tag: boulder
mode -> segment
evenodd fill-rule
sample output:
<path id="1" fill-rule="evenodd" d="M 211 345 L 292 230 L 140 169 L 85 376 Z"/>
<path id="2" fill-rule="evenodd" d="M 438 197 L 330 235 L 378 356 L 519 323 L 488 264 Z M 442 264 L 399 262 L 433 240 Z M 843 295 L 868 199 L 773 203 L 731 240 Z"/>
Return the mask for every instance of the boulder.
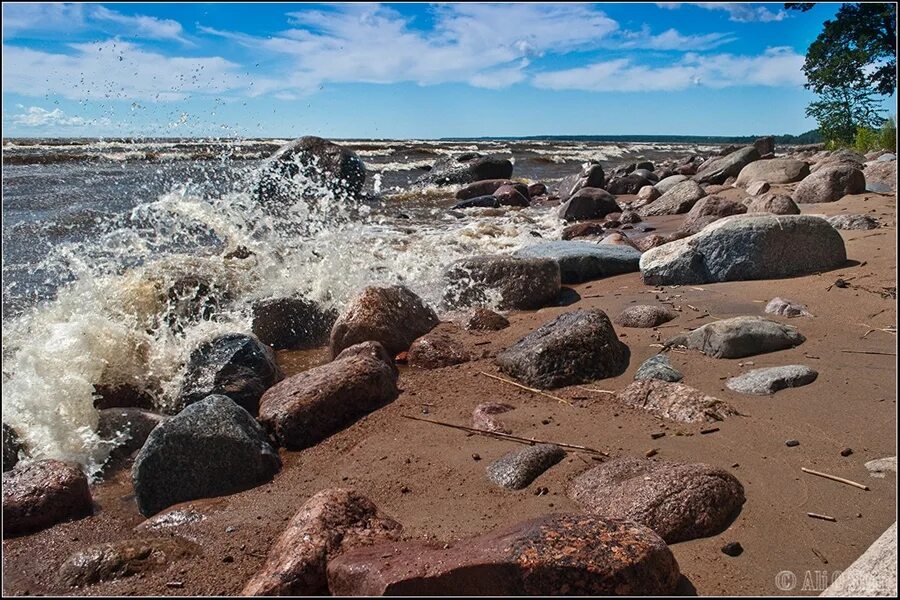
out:
<path id="1" fill-rule="evenodd" d="M 396 374 L 393 368 L 380 358 L 366 353 L 348 354 L 331 362 L 289 377 L 267 391 L 260 401 L 259 421 L 269 430 L 280 445 L 289 449 L 302 449 L 313 445 L 352 423 L 360 417 L 394 400 L 399 394 L 396 384 Z"/>
<path id="2" fill-rule="evenodd" d="M 281 463 L 277 453 L 268 443 L 265 432 L 249 413 L 228 397 L 220 395 L 213 395 L 190 405 L 152 430 L 146 442 L 138 454 L 132 469 L 135 498 L 140 512 L 145 516 L 150 516 L 176 503 L 197 499 L 225 495 L 248 489 L 270 479 L 280 469 Z"/>
<path id="3" fill-rule="evenodd" d="M 858 194 L 864 192 L 866 188 L 866 181 L 862 171 L 857 166 L 850 164 L 837 164 L 824 167 L 802 180 L 795 189 L 792 198 L 797 204 L 834 202 L 850 194 Z"/>
<path id="4" fill-rule="evenodd" d="M 608 214 L 621 212 L 621 208 L 616 202 L 615 197 L 603 189 L 586 187 L 579 190 L 561 205 L 558 210 L 559 217 L 566 221 L 577 221 L 603 218 Z"/>
<path id="5" fill-rule="evenodd" d="M 429 369 L 439 368 L 464 363 L 470 361 L 472 357 L 461 342 L 443 331 L 433 331 L 414 341 L 410 347 L 407 358 L 409 366 L 413 367 Z"/>
<path id="6" fill-rule="evenodd" d="M 486 195 L 484 196 L 480 196 L 458 202 L 450 210 L 458 210 L 472 208 L 498 208 L 501 206 L 500 201 L 498 198 L 492 195 Z"/>
<path id="7" fill-rule="evenodd" d="M 765 312 L 769 314 L 774 314 L 790 318 L 800 316 L 812 316 L 808 311 L 806 306 L 780 297 L 776 297 L 769 301 L 765 308 Z"/>
<path id="8" fill-rule="evenodd" d="M 604 223 L 594 222 L 582 222 L 567 226 L 561 232 L 561 240 L 570 240 L 585 237 L 597 237 L 601 238 L 608 234 L 607 230 Z"/>
<path id="9" fill-rule="evenodd" d="M 595 188 L 603 188 L 605 184 L 605 175 L 602 167 L 599 163 L 591 162 L 584 165 L 581 171 L 577 174 L 569 176 L 563 179 L 557 190 L 557 194 L 562 202 L 564 202 L 581 189 L 586 187 Z"/>
<path id="10" fill-rule="evenodd" d="M 641 255 L 639 251 L 626 246 L 600 245 L 575 241 L 558 241 L 556 242 L 547 242 L 524 247 L 516 252 L 515 256 L 523 258 L 551 260 L 558 265 L 562 283 L 578 283 L 630 272 L 637 272 Z"/>
<path id="11" fill-rule="evenodd" d="M 698 232 L 711 222 L 729 216 L 747 213 L 747 207 L 742 203 L 715 196 L 706 196 L 697 201 L 687 214 L 681 228 L 692 233 L 691 234 Z M 712 219 L 706 219 L 706 217 L 712 217 Z"/>
<path id="12" fill-rule="evenodd" d="M 745 501 L 743 486 L 735 477 L 723 469 L 700 463 L 685 463 L 629 457 L 610 460 L 587 471 L 574 479 L 567 489 L 568 496 L 590 513 L 616 518 L 629 519 L 651 528 L 669 544 L 717 534 L 726 528 L 736 515 Z"/>
<path id="13" fill-rule="evenodd" d="M 494 416 L 514 409 L 515 407 L 504 403 L 490 402 L 480 404 L 474 409 L 472 419 L 473 427 L 480 430 L 506 434 L 513 432 L 500 420 Z"/>
<path id="14" fill-rule="evenodd" d="M 656 182 L 638 173 L 631 173 L 624 176 L 614 178 L 607 182 L 605 188 L 610 193 L 616 195 L 633 194 L 637 194 L 640 189 L 646 186 L 651 186 Z"/>
<path id="15" fill-rule="evenodd" d="M 686 175 L 672 175 L 661 180 L 653 186 L 660 194 L 663 194 L 676 185 L 689 179 Z"/>
<path id="16" fill-rule="evenodd" d="M 866 160 L 865 156 L 857 152 L 847 149 L 842 149 L 831 152 L 820 153 L 824 155 L 818 157 L 810 169 L 813 174 L 821 169 L 830 167 L 841 164 L 846 165 L 853 165 L 861 169 Z"/>
<path id="17" fill-rule="evenodd" d="M 504 329 L 509 326 L 509 320 L 502 315 L 494 311 L 484 308 L 479 307 L 471 310 L 464 317 L 462 323 L 463 328 L 467 330 L 484 331 L 498 331 Z"/>
<path id="18" fill-rule="evenodd" d="M 896 193 L 897 169 L 897 164 L 896 159 L 885 161 L 883 162 L 880 157 L 877 161 L 866 163 L 863 172 L 866 183 L 866 190 L 879 193 L 892 194 Z"/>
<path id="19" fill-rule="evenodd" d="M 668 237 L 656 234 L 644 236 L 634 239 L 633 242 L 636 248 L 642 252 L 646 252 L 648 250 L 662 245 L 671 241 Z"/>
<path id="20" fill-rule="evenodd" d="M 19 459 L 19 455 L 24 449 L 22 444 L 16 432 L 6 423 L 2 423 L 2 441 L 3 445 L 2 466 L 2 472 L 10 471 L 17 463 Z"/>
<path id="21" fill-rule="evenodd" d="M 642 217 L 687 213 L 702 197 L 706 196 L 706 192 L 694 180 L 687 180 L 672 187 L 656 200 L 638 209 L 638 214 Z"/>
<path id="22" fill-rule="evenodd" d="M 651 285 L 700 284 L 713 282 L 784 278 L 820 272 L 842 266 L 847 261 L 843 238 L 824 219 L 811 216 L 737 215 L 721 219 L 707 226 L 697 234 L 647 251 L 641 256 L 640 265 L 644 283 Z"/>
<path id="23" fill-rule="evenodd" d="M 532 332 L 498 355 L 495 361 L 501 371 L 528 385 L 541 388 L 556 388 L 620 375 L 627 369 L 630 356 L 630 348 L 619 340 L 605 312 L 599 309 L 582 309 L 561 315 Z"/>
<path id="24" fill-rule="evenodd" d="M 512 162 L 497 155 L 483 156 L 477 153 L 465 153 L 454 157 L 444 157 L 437 160 L 430 171 L 415 182 L 416 185 L 432 185 L 441 186 L 467 184 L 484 180 L 508 179 L 512 176 L 513 168 Z"/>
<path id="25" fill-rule="evenodd" d="M 317 198 L 322 196 L 323 188 L 341 197 L 354 198 L 360 196 L 366 177 L 366 168 L 362 160 L 352 151 L 339 145 L 315 136 L 305 136 L 283 146 L 270 157 L 264 161 L 260 169 L 260 178 L 257 190 L 258 199 L 267 204 L 276 203 L 288 207 L 297 199 Z"/>
<path id="26" fill-rule="evenodd" d="M 229 397 L 251 414 L 256 414 L 260 397 L 264 391 L 284 377 L 275 360 L 275 355 L 271 348 L 263 344 L 254 336 L 234 333 L 222 335 L 201 344 L 190 354 L 182 385 L 177 409 L 188 406 L 211 395 L 221 394 Z"/>
<path id="27" fill-rule="evenodd" d="M 806 162 L 789 158 L 775 158 L 777 159 L 760 160 L 747 164 L 737 176 L 736 185 L 746 187 L 753 182 L 761 181 L 770 184 L 783 184 L 801 181 L 810 174 L 810 168 Z"/>
<path id="28" fill-rule="evenodd" d="M 683 374 L 672 366 L 666 354 L 656 354 L 645 361 L 641 364 L 635 373 L 634 378 L 636 381 L 653 379 L 672 383 L 681 381 L 683 378 Z"/>
<path id="29" fill-rule="evenodd" d="M 642 222 L 642 219 L 636 210 L 624 210 L 619 219 L 622 224 L 634 224 Z"/>
<path id="30" fill-rule="evenodd" d="M 896 474 L 897 470 L 897 462 L 896 455 L 892 457 L 886 457 L 869 461 L 865 463 L 865 467 L 869 471 L 871 476 L 877 478 L 884 478 L 887 472 L 892 472 Z"/>
<path id="31" fill-rule="evenodd" d="M 760 196 L 752 198 L 747 198 L 745 201 L 748 213 L 769 213 L 779 215 L 797 215 L 801 214 L 800 209 L 790 196 L 784 194 L 774 193 L 767 193 Z"/>
<path id="32" fill-rule="evenodd" d="M 340 352 L 333 360 L 336 361 L 353 356 L 367 356 L 378 360 L 385 363 L 391 370 L 395 377 L 399 377 L 399 372 L 394 357 L 387 352 L 383 345 L 378 342 L 372 341 L 367 341 L 349 347 Z"/>
<path id="33" fill-rule="evenodd" d="M 539 182 L 528 185 L 527 190 L 529 198 L 533 198 L 539 196 L 544 196 L 548 194 L 548 190 L 546 184 Z"/>
<path id="34" fill-rule="evenodd" d="M 775 141 L 772 135 L 756 139 L 753 144 L 760 156 L 763 156 L 773 154 L 775 149 Z"/>
<path id="35" fill-rule="evenodd" d="M 81 587 L 104 581 L 118 579 L 162 568 L 179 559 L 200 555 L 200 547 L 194 543 L 179 537 L 166 537 L 168 538 L 130 539 L 116 542 L 94 545 L 74 553 L 67 558 L 58 571 L 58 580 L 61 584 L 73 587 Z"/>
<path id="36" fill-rule="evenodd" d="M 522 184 L 517 184 L 513 185 L 503 185 L 491 194 L 498 199 L 499 205 L 504 206 L 512 206 L 525 207 L 530 205 L 530 200 L 527 194 L 527 187 Z"/>
<path id="37" fill-rule="evenodd" d="M 818 377 L 818 372 L 804 365 L 789 365 L 784 366 L 756 369 L 746 372 L 739 376 L 728 379 L 725 383 L 730 390 L 740 393 L 754 395 L 769 395 L 786 388 L 800 387 L 812 383 Z"/>
<path id="38" fill-rule="evenodd" d="M 399 539 L 402 529 L 400 524 L 381 513 L 371 500 L 352 489 L 333 488 L 321 491 L 310 498 L 297 512 L 269 551 L 266 561 L 241 592 L 241 596 L 294 596 L 325 595 L 329 591 L 326 569 L 329 562 L 350 549 L 368 546 L 381 542 Z"/>
<path id="39" fill-rule="evenodd" d="M 637 208 L 653 201 L 660 197 L 662 193 L 657 187 L 651 186 L 644 186 L 637 192 L 637 200 L 632 205 L 633 208 Z"/>
<path id="40" fill-rule="evenodd" d="M 635 169 L 631 174 L 640 176 L 649 181 L 653 183 L 658 182 L 659 178 L 652 170 L 645 169 L 639 168 Z"/>
<path id="41" fill-rule="evenodd" d="M 897 597 L 897 525 L 896 520 L 865 552 L 836 578 L 820 595 L 826 597 Z"/>
<path id="42" fill-rule="evenodd" d="M 618 232 L 612 232 L 601 239 L 598 243 L 601 247 L 606 246 L 614 246 L 631 248 L 638 252 L 640 252 L 635 244 L 631 240 L 629 237 L 622 233 Z"/>
<path id="43" fill-rule="evenodd" d="M 495 191 L 503 186 L 510 185 L 523 185 L 508 179 L 488 179 L 474 182 L 463 187 L 455 193 L 455 198 L 462 201 L 472 199 L 478 197 L 488 196 L 492 195 Z"/>
<path id="44" fill-rule="evenodd" d="M 503 255 L 486 255 L 462 259 L 451 264 L 444 276 L 448 285 L 443 299 L 448 306 L 467 306 L 491 304 L 502 310 L 512 309 L 532 310 L 554 303 L 561 290 L 560 270 L 557 262 L 548 258 L 526 258 Z"/>
<path id="45" fill-rule="evenodd" d="M 542 473 L 560 461 L 566 456 L 566 452 L 561 448 L 553 444 L 538 444 L 531 446 L 525 446 L 511 451 L 499 459 L 491 463 L 487 468 L 488 479 L 495 484 L 508 489 L 517 490 L 525 488 L 533 482 Z"/>
<path id="46" fill-rule="evenodd" d="M 316 303 L 305 298 L 289 297 L 281 298 L 271 298 L 256 302 L 252 308 L 252 332 L 262 343 L 276 350 L 287 349 L 307 349 L 323 345 L 327 340 L 332 326 L 338 314 L 332 309 L 324 309 Z"/>
<path id="47" fill-rule="evenodd" d="M 642 328 L 647 328 L 654 327 L 675 319 L 678 315 L 674 310 L 667 306 L 655 305 L 634 305 L 623 310 L 613 321 L 617 324 L 625 327 Z"/>
<path id="48" fill-rule="evenodd" d="M 332 595 L 496 596 L 593 595 L 666 595 L 675 592 L 680 576 L 677 562 L 663 540 L 650 529 L 630 521 L 590 515 L 563 515 L 542 516 L 478 536 L 443 545 L 419 541 L 387 543 L 348 552 L 328 563 L 328 583 Z"/>
<path id="49" fill-rule="evenodd" d="M 730 177 L 737 177 L 742 170 L 749 164 L 760 159 L 760 154 L 754 146 L 745 146 L 721 158 L 713 159 L 705 163 L 698 169 L 696 175 L 692 178 L 698 183 L 722 184 Z"/>
<path id="50" fill-rule="evenodd" d="M 675 336 L 664 343 L 664 347 L 681 346 L 700 351 L 715 358 L 739 358 L 791 348 L 800 345 L 805 341 L 805 337 L 794 327 L 756 316 L 741 316 L 708 323 L 688 333 Z"/>
<path id="51" fill-rule="evenodd" d="M 346 348 L 365 341 L 378 341 L 392 356 L 407 349 L 415 339 L 427 333 L 437 325 L 439 320 L 434 310 L 425 304 L 421 298 L 404 286 L 377 287 L 373 286 L 366 288 L 350 302 L 335 323 L 331 331 L 330 344 L 333 357 Z"/>
<path id="52" fill-rule="evenodd" d="M 731 416 L 740 414 L 724 402 L 687 385 L 654 378 L 637 380 L 616 394 L 617 401 L 645 410 L 658 417 L 684 423 L 705 423 L 722 421 Z"/>
<path id="53" fill-rule="evenodd" d="M 97 433 L 101 439 L 115 444 L 109 455 L 108 461 L 109 465 L 129 456 L 143 446 L 152 431 L 157 425 L 166 420 L 166 416 L 136 408 L 113 408 L 99 410 Z"/>
<path id="54" fill-rule="evenodd" d="M 762 181 L 753 181 L 747 185 L 747 193 L 751 196 L 758 196 L 763 194 L 769 191 L 770 187 L 769 183 Z"/>
<path id="55" fill-rule="evenodd" d="M 87 477 L 76 464 L 49 459 L 32 462 L 20 462 L 10 470 L 3 473 L 2 481 L 3 537 L 28 533 L 49 527 L 57 523 L 90 515 L 93 509 Z"/>
<path id="56" fill-rule="evenodd" d="M 828 223 L 837 230 L 869 230 L 878 228 L 879 224 L 877 220 L 869 215 L 859 214 L 843 214 L 827 218 Z"/>

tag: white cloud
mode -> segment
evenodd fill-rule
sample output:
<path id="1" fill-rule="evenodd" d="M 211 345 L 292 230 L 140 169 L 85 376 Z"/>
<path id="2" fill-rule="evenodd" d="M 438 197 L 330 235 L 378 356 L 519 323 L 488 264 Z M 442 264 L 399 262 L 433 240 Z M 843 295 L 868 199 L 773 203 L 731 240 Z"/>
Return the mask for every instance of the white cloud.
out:
<path id="1" fill-rule="evenodd" d="M 736 40 L 731 33 L 717 33 L 690 35 L 684 35 L 673 28 L 656 35 L 652 34 L 649 27 L 645 25 L 640 31 L 622 33 L 623 40 L 616 45 L 620 48 L 632 49 L 696 51 L 713 49 Z"/>
<path id="2" fill-rule="evenodd" d="M 181 24 L 176 21 L 168 19 L 160 19 L 153 17 L 139 15 L 129 16 L 108 9 L 102 6 L 95 6 L 92 11 L 91 16 L 97 20 L 106 21 L 123 26 L 125 31 L 130 32 L 130 36 L 150 39 L 173 40 L 190 45 L 193 44 L 184 37 L 184 33 Z"/>
<path id="3" fill-rule="evenodd" d="M 656 3 L 660 8 L 673 9 L 678 9 L 684 4 L 688 4 L 710 10 L 726 11 L 729 15 L 729 20 L 736 22 L 770 22 L 783 20 L 787 17 L 787 13 L 780 9 L 776 12 L 772 11 L 764 5 L 748 3 L 713 2 L 683 3 L 675 2 Z"/>
<path id="4" fill-rule="evenodd" d="M 65 115 L 61 109 L 57 108 L 51 111 L 35 106 L 31 106 L 25 112 L 11 116 L 11 121 L 16 124 L 31 127 L 62 126 L 81 126 L 87 123 L 84 118 L 78 117 L 69 117 Z"/>
<path id="5" fill-rule="evenodd" d="M 675 91 L 697 86 L 720 88 L 739 86 L 799 86 L 806 82 L 801 69 L 805 58 L 787 47 L 768 48 L 761 56 L 739 56 L 728 54 L 702 55 L 690 53 L 674 64 L 663 66 L 650 66 L 635 63 L 632 59 L 620 59 L 600 62 L 584 67 L 543 73 L 534 77 L 533 82 L 536 87 L 559 90 L 566 89 L 613 92 L 662 91 Z"/>
<path id="6" fill-rule="evenodd" d="M 2 5 L 3 19 L 3 34 L 6 39 L 25 31 L 63 32 L 81 29 L 84 25 L 84 10 L 86 5 L 78 3 L 74 4 L 9 2 Z"/>

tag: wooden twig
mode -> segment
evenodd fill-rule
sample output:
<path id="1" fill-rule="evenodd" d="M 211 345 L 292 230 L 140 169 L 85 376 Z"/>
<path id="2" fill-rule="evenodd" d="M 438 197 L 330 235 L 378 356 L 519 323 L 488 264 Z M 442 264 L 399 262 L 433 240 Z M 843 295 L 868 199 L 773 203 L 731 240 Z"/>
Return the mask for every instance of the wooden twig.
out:
<path id="1" fill-rule="evenodd" d="M 837 519 L 831 516 L 816 513 L 808 512 L 807 516 L 818 519 L 825 520 L 833 522 L 837 522 Z"/>
<path id="2" fill-rule="evenodd" d="M 818 551 L 814 548 L 811 548 L 812 552 L 824 563 L 822 564 L 828 564 L 828 560 Z"/>
<path id="3" fill-rule="evenodd" d="M 845 350 L 841 350 L 841 352 L 847 353 L 864 354 L 873 355 L 896 356 L 896 353 L 881 352 L 875 351 L 867 351 Z"/>
<path id="4" fill-rule="evenodd" d="M 804 467 L 800 468 L 803 472 L 821 477 L 835 481 L 849 485 L 868 491 L 869 487 L 853 481 L 828 474 L 816 471 Z"/>
<path id="5" fill-rule="evenodd" d="M 597 393 L 603 393 L 613 395 L 617 394 L 615 391 L 590 388 L 583 386 L 574 386 L 580 389 L 590 392 Z"/>
<path id="6" fill-rule="evenodd" d="M 531 445 L 536 444 L 553 444 L 565 448 L 602 456 L 609 457 L 609 453 L 588 447 L 571 444 L 525 438 L 497 432 L 493 432 L 446 422 L 401 414 L 401 417 L 456 429 L 488 437 L 492 437 Z"/>
<path id="7" fill-rule="evenodd" d="M 538 389 L 529 387 L 507 379 L 482 371 L 480 371 L 481 374 L 488 377 L 514 386 L 555 400 L 561 403 L 572 405 L 568 400 L 558 397 Z"/>

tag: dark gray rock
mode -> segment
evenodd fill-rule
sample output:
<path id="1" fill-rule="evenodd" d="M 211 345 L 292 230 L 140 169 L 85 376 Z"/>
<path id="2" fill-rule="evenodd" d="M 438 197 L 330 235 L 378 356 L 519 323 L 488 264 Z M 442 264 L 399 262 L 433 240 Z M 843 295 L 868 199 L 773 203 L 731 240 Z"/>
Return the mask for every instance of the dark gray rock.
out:
<path id="1" fill-rule="evenodd" d="M 737 215 L 717 220 L 693 236 L 673 241 L 647 251 L 642 255 L 640 263 L 644 283 L 651 285 L 700 284 L 713 282 L 784 278 L 824 271 L 844 265 L 847 258 L 843 240 L 838 232 L 822 218 L 804 215 L 792 216 L 764 215 Z"/>
<path id="2" fill-rule="evenodd" d="M 630 272 L 638 271 L 641 253 L 633 248 L 626 246 L 592 244 L 587 242 L 571 241 L 556 241 L 527 246 L 515 252 L 517 257 L 535 259 L 549 259 L 558 264 L 562 283 L 578 283 Z"/>
<path id="3" fill-rule="evenodd" d="M 805 341 L 805 337 L 794 327 L 756 316 L 742 316 L 713 322 L 702 326 L 686 334 L 681 334 L 667 340 L 664 345 L 668 347 L 681 346 L 700 351 L 715 358 L 739 358 L 786 349 L 800 345 Z"/>
<path id="4" fill-rule="evenodd" d="M 634 172 L 627 175 L 619 177 L 615 177 L 606 183 L 605 188 L 609 193 L 616 195 L 632 194 L 637 194 L 642 187 L 655 184 L 655 181 L 647 178 L 640 174 Z"/>
<path id="5" fill-rule="evenodd" d="M 614 196 L 603 189 L 586 187 L 579 190 L 559 207 L 558 214 L 560 218 L 569 222 L 596 219 L 601 219 L 611 213 L 621 213 L 621 207 L 617 204 Z"/>
<path id="6" fill-rule="evenodd" d="M 177 410 L 215 394 L 226 395 L 252 414 L 256 414 L 260 397 L 264 391 L 284 377 L 275 361 L 274 351 L 252 336 L 234 333 L 222 335 L 201 344 L 191 353 L 181 389 Z"/>
<path id="7" fill-rule="evenodd" d="M 496 361 L 501 371 L 529 385 L 541 388 L 556 388 L 620 375 L 627 369 L 630 357 L 630 348 L 619 340 L 605 312 L 599 309 L 589 309 L 562 314 L 526 336 L 497 356 Z"/>
<path id="8" fill-rule="evenodd" d="M 537 444 L 533 446 L 526 446 L 508 453 L 488 466 L 487 471 L 489 480 L 502 487 L 515 490 L 523 489 L 532 483 L 542 473 L 563 459 L 567 453 L 561 448 L 553 444 Z"/>
<path id="9" fill-rule="evenodd" d="M 743 168 L 755 161 L 760 159 L 760 154 L 754 146 L 746 146 L 720 158 L 711 160 L 705 163 L 698 169 L 696 174 L 693 178 L 697 183 L 722 184 L 730 177 L 737 177 Z"/>
<path id="10" fill-rule="evenodd" d="M 683 374 L 672 366 L 666 354 L 657 354 L 647 359 L 637 370 L 634 376 L 635 381 L 654 379 L 672 383 L 681 381 L 683 378 Z"/>
<path id="11" fill-rule="evenodd" d="M 519 185 L 527 191 L 527 187 L 508 179 L 488 179 L 474 182 L 462 188 L 455 193 L 456 200 L 468 200 L 480 197 L 489 196 L 502 186 L 507 185 Z"/>
<path id="12" fill-rule="evenodd" d="M 452 264 L 445 274 L 447 285 L 444 298 L 445 304 L 452 307 L 465 307 L 495 303 L 499 309 L 533 310 L 554 303 L 561 290 L 560 268 L 557 262 L 548 258 L 527 258 L 502 255 L 489 255 L 462 259 Z"/>
<path id="13" fill-rule="evenodd" d="M 468 153 L 453 157 L 446 157 L 437 160 L 430 171 L 414 183 L 418 185 L 436 185 L 441 186 L 463 184 L 468 184 L 483 180 L 508 179 L 512 176 L 513 164 L 507 159 L 495 155 L 485 156 L 475 153 Z"/>
<path id="14" fill-rule="evenodd" d="M 285 297 L 283 298 L 271 298 L 254 303 L 252 310 L 252 332 L 262 343 L 276 350 L 287 349 L 307 349 L 323 345 L 327 341 L 331 328 L 337 317 L 336 311 L 323 308 L 313 301 L 296 297 Z"/>
<path id="15" fill-rule="evenodd" d="M 2 472 L 10 471 L 17 463 L 19 458 L 19 453 L 23 451 L 23 446 L 16 432 L 8 424 L 2 423 L 2 441 L 3 445 L 2 466 Z"/>
<path id="16" fill-rule="evenodd" d="M 115 444 L 109 455 L 108 464 L 115 463 L 140 449 L 144 444 L 152 430 L 160 423 L 166 420 L 166 416 L 136 408 L 112 408 L 100 410 L 97 431 L 101 439 L 109 441 Z"/>
<path id="17" fill-rule="evenodd" d="M 458 210 L 472 208 L 500 208 L 500 200 L 492 195 L 486 195 L 471 198 L 460 202 L 456 204 L 451 208 L 454 210 Z"/>
<path id="18" fill-rule="evenodd" d="M 728 379 L 725 386 L 732 390 L 739 393 L 755 395 L 770 395 L 785 388 L 800 387 L 812 383 L 818 377 L 818 372 L 804 365 L 789 365 L 776 367 L 756 369 L 747 372 L 739 376 Z"/>
<path id="19" fill-rule="evenodd" d="M 602 165 L 592 162 L 586 164 L 579 173 L 566 177 L 560 184 L 557 190 L 557 195 L 563 203 L 581 189 L 586 187 L 595 188 L 603 188 L 605 184 L 605 177 Z"/>
<path id="20" fill-rule="evenodd" d="M 229 494 L 244 490 L 268 480 L 279 470 L 281 463 L 277 453 L 267 441 L 265 432 L 247 411 L 226 396 L 213 395 L 192 404 L 154 429 L 136 458 L 132 471 L 135 496 L 141 515 L 150 516 L 169 506 L 180 502 Z"/>

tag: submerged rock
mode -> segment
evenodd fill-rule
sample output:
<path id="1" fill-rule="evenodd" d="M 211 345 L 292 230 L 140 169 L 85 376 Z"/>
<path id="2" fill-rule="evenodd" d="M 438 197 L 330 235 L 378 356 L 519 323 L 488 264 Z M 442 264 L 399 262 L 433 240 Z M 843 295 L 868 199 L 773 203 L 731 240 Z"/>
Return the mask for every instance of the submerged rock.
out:
<path id="1" fill-rule="evenodd" d="M 23 446 L 16 433 L 7 423 L 2 423 L 2 441 L 3 445 L 2 466 L 2 471 L 5 472 L 13 468 L 18 463 L 19 455 L 23 450 Z"/>
<path id="2" fill-rule="evenodd" d="M 740 415 L 737 411 L 724 402 L 689 386 L 653 378 L 649 379 L 637 380 L 616 394 L 616 399 L 620 402 L 645 410 L 659 417 L 683 423 L 699 423 L 724 421 L 727 417 Z"/>
<path id="3" fill-rule="evenodd" d="M 568 496 L 589 512 L 615 518 L 629 519 L 651 528 L 669 544 L 712 535 L 724 530 L 745 502 L 744 489 L 740 482 L 727 471 L 704 464 L 629 458 L 621 458 L 608 461 L 587 471 L 573 480 L 567 490 Z"/>
<path id="4" fill-rule="evenodd" d="M 672 366 L 666 354 L 658 354 L 649 358 L 640 365 L 634 376 L 634 380 L 647 380 L 654 379 L 667 382 L 680 382 L 683 378 L 683 374 Z"/>
<path id="5" fill-rule="evenodd" d="M 537 444 L 533 446 L 528 446 L 512 451 L 490 464 L 487 468 L 488 479 L 498 485 L 505 488 L 515 490 L 523 489 L 532 483 L 539 475 L 563 459 L 567 453 L 561 448 L 553 444 Z"/>
<path id="6" fill-rule="evenodd" d="M 560 293 L 561 283 L 559 266 L 555 261 L 545 258 L 526 258 L 503 255 L 488 255 L 462 259 L 453 263 L 448 269 L 445 275 L 448 285 L 445 295 L 445 302 L 450 306 L 496 305 L 500 309 L 510 309 L 531 310 L 552 304 Z"/>
<path id="7" fill-rule="evenodd" d="M 517 251 L 515 256 L 532 259 L 549 259 L 558 264 L 562 283 L 578 283 L 630 272 L 638 271 L 641 253 L 635 249 L 623 246 L 601 245 L 575 241 L 556 241 L 527 246 Z"/>
<path id="8" fill-rule="evenodd" d="M 614 322 L 618 325 L 635 328 L 652 328 L 675 319 L 678 315 L 674 310 L 666 306 L 654 305 L 634 305 L 626 308 L 615 318 Z"/>
<path id="9" fill-rule="evenodd" d="M 87 478 L 76 464 L 49 459 L 33 462 L 16 464 L 12 469 L 3 473 L 2 491 L 3 499 L 3 537 L 28 533 L 49 527 L 57 523 L 90 515 L 93 509 Z"/>
<path id="10" fill-rule="evenodd" d="M 728 379 L 725 384 L 731 390 L 739 393 L 757 395 L 770 395 L 785 388 L 800 387 L 813 382 L 818 377 L 818 372 L 803 365 L 789 365 L 776 367 L 756 369 L 746 372 L 739 376 Z"/>
<path id="11" fill-rule="evenodd" d="M 498 355 L 495 361 L 501 371 L 529 385 L 542 388 L 556 388 L 620 375 L 627 369 L 630 356 L 630 348 L 619 340 L 605 312 L 599 309 L 584 309 L 560 315 L 520 340 L 512 346 Z"/>
<path id="12" fill-rule="evenodd" d="M 794 327 L 756 316 L 743 316 L 711 322 L 687 333 L 675 336 L 664 343 L 665 347 L 682 346 L 699 351 L 716 358 L 739 358 L 791 348 L 800 345 L 805 341 L 805 337 Z"/>
<path id="13" fill-rule="evenodd" d="M 81 587 L 103 581 L 118 579 L 161 568 L 178 559 L 194 556 L 200 554 L 200 547 L 190 541 L 176 537 L 150 539 L 133 539 L 91 546 L 69 556 L 59 569 L 58 576 L 60 583 L 73 587 Z"/>
<path id="14" fill-rule="evenodd" d="M 483 196 L 479 196 L 458 202 L 451 208 L 454 210 L 473 208 L 499 208 L 501 205 L 500 200 L 496 197 L 492 195 L 485 195 Z"/>
<path id="15" fill-rule="evenodd" d="M 511 430 L 501 421 L 494 416 L 513 410 L 516 408 L 508 404 L 493 402 L 479 404 L 474 410 L 472 419 L 474 428 L 499 433 L 510 434 Z"/>

